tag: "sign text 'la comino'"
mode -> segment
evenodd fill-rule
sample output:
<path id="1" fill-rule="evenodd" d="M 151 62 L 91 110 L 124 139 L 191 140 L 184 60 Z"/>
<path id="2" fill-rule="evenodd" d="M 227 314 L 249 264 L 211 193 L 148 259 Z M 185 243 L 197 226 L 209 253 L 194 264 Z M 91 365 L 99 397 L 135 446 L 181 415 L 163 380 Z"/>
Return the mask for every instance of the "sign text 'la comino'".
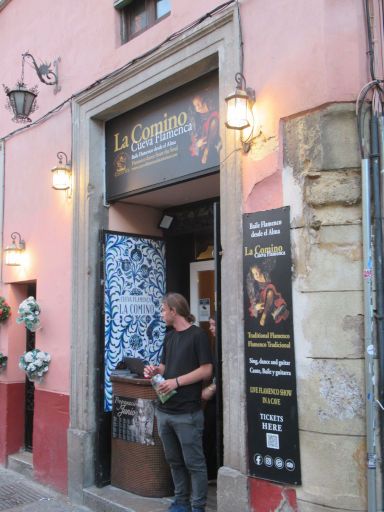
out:
<path id="1" fill-rule="evenodd" d="M 186 112 L 182 111 L 177 115 L 173 115 L 169 117 L 167 113 L 164 113 L 163 120 L 154 123 L 148 126 L 144 126 L 140 123 L 137 124 L 132 128 L 130 136 L 126 135 L 120 136 L 120 133 L 114 133 L 114 153 L 129 147 L 132 152 L 145 149 L 158 143 L 188 132 L 192 131 L 192 123 L 188 122 L 188 116 Z"/>

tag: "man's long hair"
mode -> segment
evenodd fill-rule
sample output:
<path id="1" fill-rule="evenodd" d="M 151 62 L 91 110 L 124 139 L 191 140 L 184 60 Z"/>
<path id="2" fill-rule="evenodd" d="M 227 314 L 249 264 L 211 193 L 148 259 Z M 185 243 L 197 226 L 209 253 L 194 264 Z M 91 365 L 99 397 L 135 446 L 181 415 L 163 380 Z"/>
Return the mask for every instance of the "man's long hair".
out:
<path id="1" fill-rule="evenodd" d="M 186 319 L 190 323 L 194 323 L 195 319 L 194 315 L 190 313 L 189 305 L 185 297 L 178 293 L 170 292 L 165 295 L 163 299 L 163 303 L 166 303 L 170 309 L 175 309 L 176 313 Z"/>

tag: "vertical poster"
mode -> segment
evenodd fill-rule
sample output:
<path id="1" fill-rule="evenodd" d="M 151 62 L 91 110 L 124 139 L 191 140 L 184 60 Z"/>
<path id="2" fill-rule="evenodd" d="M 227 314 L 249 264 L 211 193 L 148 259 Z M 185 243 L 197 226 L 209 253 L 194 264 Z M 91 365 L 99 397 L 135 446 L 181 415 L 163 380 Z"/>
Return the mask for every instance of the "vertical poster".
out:
<path id="1" fill-rule="evenodd" d="M 147 363 L 154 364 L 159 364 L 165 330 L 165 325 L 161 318 L 160 308 L 162 299 L 165 293 L 165 245 L 163 240 L 134 235 L 128 235 L 123 233 L 105 232 L 105 261 L 104 306 L 105 319 L 104 336 L 105 395 L 104 406 L 105 411 L 112 411 L 112 387 L 110 379 L 111 373 L 125 356 L 139 358 Z"/>
<path id="2" fill-rule="evenodd" d="M 288 206 L 273 210 L 243 215 L 244 299 L 244 319 L 248 432 L 248 450 L 250 475 L 282 483 L 301 484 L 301 481 L 295 363 L 292 300 L 290 230 L 290 211 Z"/>

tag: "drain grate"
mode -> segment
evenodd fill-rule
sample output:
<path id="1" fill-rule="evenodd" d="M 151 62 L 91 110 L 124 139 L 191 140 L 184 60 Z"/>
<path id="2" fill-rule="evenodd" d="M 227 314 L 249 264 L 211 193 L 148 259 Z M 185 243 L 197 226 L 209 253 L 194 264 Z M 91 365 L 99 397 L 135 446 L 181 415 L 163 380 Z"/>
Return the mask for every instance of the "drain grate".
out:
<path id="1" fill-rule="evenodd" d="M 16 484 L 12 484 L 0 485 L 0 511 L 24 504 L 31 503 L 48 497 L 28 487 L 21 482 Z"/>

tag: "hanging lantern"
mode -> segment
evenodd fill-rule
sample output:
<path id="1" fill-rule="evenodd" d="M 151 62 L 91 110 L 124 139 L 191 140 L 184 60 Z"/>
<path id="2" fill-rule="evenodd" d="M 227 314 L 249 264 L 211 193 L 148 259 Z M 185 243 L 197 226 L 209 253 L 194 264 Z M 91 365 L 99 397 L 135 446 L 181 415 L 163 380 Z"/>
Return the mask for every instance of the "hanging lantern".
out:
<path id="1" fill-rule="evenodd" d="M 33 122 L 29 117 L 37 108 L 36 99 L 38 94 L 36 86 L 30 89 L 22 82 L 18 82 L 15 89 L 11 90 L 5 86 L 4 87 L 9 103 L 7 107 L 14 113 L 13 121 L 22 123 Z"/>
<path id="2" fill-rule="evenodd" d="M 43 63 L 38 65 L 35 59 L 30 53 L 27 52 L 22 55 L 22 69 L 21 78 L 17 83 L 14 89 L 11 89 L 4 85 L 3 85 L 5 92 L 8 97 L 8 103 L 6 107 L 14 113 L 13 121 L 20 123 L 32 122 L 29 116 L 37 109 L 37 104 L 36 100 L 38 93 L 37 85 L 31 88 L 28 88 L 24 81 L 24 69 L 25 59 L 27 58 L 31 61 L 40 81 L 45 84 L 55 86 L 54 93 L 60 91 L 60 88 L 58 84 L 58 64 L 60 58 L 54 61 L 54 70 L 51 68 L 51 63 Z"/>

